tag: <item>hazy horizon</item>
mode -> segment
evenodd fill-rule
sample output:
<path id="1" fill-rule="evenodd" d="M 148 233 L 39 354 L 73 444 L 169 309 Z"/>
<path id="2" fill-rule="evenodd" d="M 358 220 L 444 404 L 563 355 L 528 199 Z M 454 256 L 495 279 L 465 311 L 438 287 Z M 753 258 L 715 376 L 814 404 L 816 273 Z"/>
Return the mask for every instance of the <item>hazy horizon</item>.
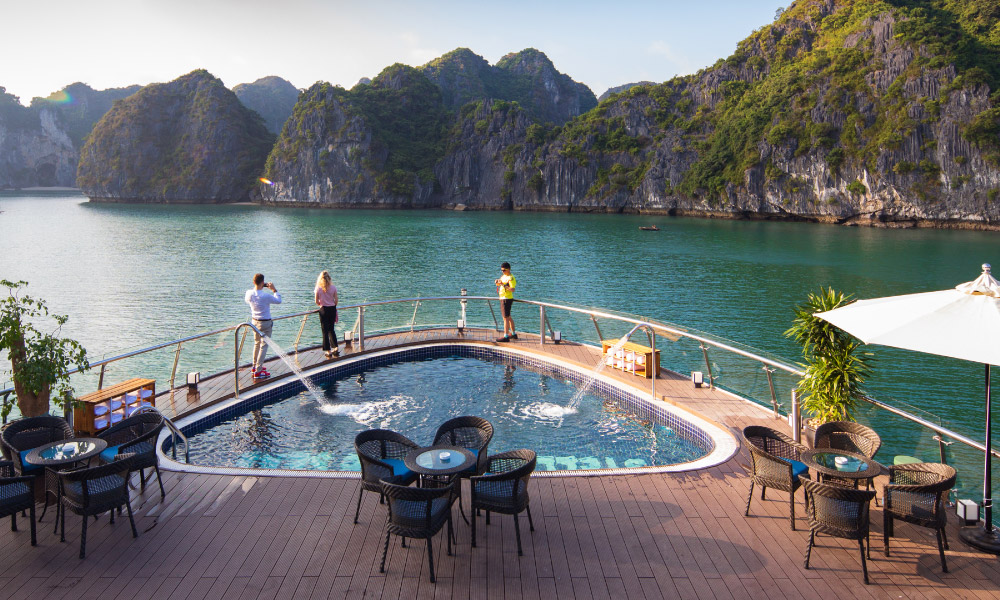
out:
<path id="1" fill-rule="evenodd" d="M 677 1 L 625 0 L 610 7 L 594 1 L 540 3 L 514 0 L 501 5 L 481 6 L 446 0 L 420 5 L 395 0 L 362 4 L 316 0 L 287 0 L 279 9 L 264 0 L 95 0 L 89 3 L 56 0 L 46 3 L 20 3 L 6 8 L 7 22 L 34 25 L 38 27 L 11 27 L 0 40 L 0 53 L 14 58 L 0 74 L 0 85 L 27 105 L 33 97 L 45 97 L 77 81 L 101 89 L 170 81 L 193 70 L 206 69 L 230 87 L 274 74 L 302 89 L 322 80 L 349 88 L 363 77 L 374 77 L 384 68 L 396 62 L 418 66 L 459 47 L 467 47 L 493 65 L 506 54 L 532 47 L 544 52 L 559 70 L 600 95 L 608 88 L 641 80 L 662 81 L 695 72 L 731 54 L 740 40 L 772 21 L 776 10 L 789 4 L 780 0 L 720 0 L 692 5 Z"/>

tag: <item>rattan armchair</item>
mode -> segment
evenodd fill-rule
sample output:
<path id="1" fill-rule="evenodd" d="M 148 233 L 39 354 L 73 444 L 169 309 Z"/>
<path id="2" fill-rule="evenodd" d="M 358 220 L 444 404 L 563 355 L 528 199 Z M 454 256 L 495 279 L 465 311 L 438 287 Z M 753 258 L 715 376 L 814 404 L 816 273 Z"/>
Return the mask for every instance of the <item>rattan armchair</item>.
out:
<path id="1" fill-rule="evenodd" d="M 59 503 L 58 478 L 54 471 L 38 466 L 27 464 L 24 459 L 30 450 L 49 443 L 74 438 L 74 431 L 66 420 L 57 416 L 42 416 L 21 418 L 10 423 L 0 432 L 0 440 L 13 464 L 14 472 L 19 476 L 44 477 L 46 494 L 41 518 L 43 519 L 49 503 L 49 495 L 53 496 Z"/>
<path id="2" fill-rule="evenodd" d="M 31 546 L 36 545 L 35 507 L 33 490 L 34 476 L 16 476 L 12 461 L 0 461 L 0 517 L 11 516 L 11 531 L 17 532 L 16 514 L 25 510 L 30 511 Z"/>
<path id="3" fill-rule="evenodd" d="M 402 536 L 405 548 L 405 538 L 425 539 L 427 546 L 430 582 L 435 583 L 433 558 L 432 539 L 447 522 L 447 554 L 452 555 L 451 544 L 453 533 L 451 508 L 455 498 L 455 484 L 460 479 L 455 479 L 443 487 L 423 488 L 405 486 L 382 481 L 382 494 L 388 499 L 389 507 L 386 523 L 386 535 L 380 570 L 384 574 L 390 535 Z"/>
<path id="4" fill-rule="evenodd" d="M 161 499 L 166 497 L 160 473 L 158 469 L 158 457 L 155 445 L 160 433 L 165 425 L 163 416 L 157 412 L 148 411 L 135 414 L 99 434 L 98 437 L 106 441 L 109 447 L 100 454 L 101 460 L 107 463 L 113 462 L 118 455 L 131 454 L 131 472 L 140 472 L 141 489 L 145 489 L 146 481 L 145 468 L 151 468 L 155 471 L 161 493 Z"/>
<path id="5" fill-rule="evenodd" d="M 533 522 L 531 515 L 527 487 L 529 479 L 536 466 L 536 454 L 533 450 L 522 449 L 505 452 L 489 457 L 487 461 L 487 471 L 485 475 L 471 477 L 471 505 L 474 512 L 478 509 L 486 510 L 486 522 L 488 526 L 491 512 L 513 515 L 519 556 L 523 556 L 518 514 L 527 511 L 530 531 L 534 531 Z M 473 514 L 472 523 L 472 547 L 476 547 L 476 519 Z"/>
<path id="6" fill-rule="evenodd" d="M 380 501 L 385 503 L 381 481 L 385 479 L 393 483 L 408 485 L 417 479 L 417 474 L 409 470 L 404 463 L 405 457 L 413 450 L 419 447 L 418 445 L 401 434 L 388 430 L 376 429 L 359 432 L 355 440 L 355 448 L 361 464 L 362 475 L 354 523 L 358 523 L 363 491 L 376 492 L 380 494 Z"/>
<path id="7" fill-rule="evenodd" d="M 801 485 L 800 477 L 809 478 L 808 467 L 799 461 L 801 453 L 808 448 L 777 431 L 763 426 L 749 426 L 744 429 L 743 434 L 750 452 L 752 465 L 751 476 L 751 483 L 746 506 L 745 516 L 749 516 L 749 511 L 755 484 L 761 486 L 761 500 L 765 499 L 766 488 L 770 487 L 789 493 L 790 517 L 791 528 L 795 531 L 795 510 L 794 493 Z"/>
<path id="8" fill-rule="evenodd" d="M 816 534 L 821 533 L 841 538 L 858 541 L 865 585 L 869 583 L 866 559 L 866 543 L 868 556 L 870 559 L 870 544 L 869 540 L 870 522 L 870 502 L 875 496 L 875 491 L 854 489 L 834 484 L 827 484 L 808 480 L 803 482 L 807 503 L 807 513 L 810 529 L 809 540 L 805 555 L 804 567 L 809 570 L 809 562 Z"/>
<path id="9" fill-rule="evenodd" d="M 889 483 L 884 486 L 884 554 L 889 557 L 889 539 L 893 534 L 895 520 L 900 520 L 935 530 L 942 569 L 946 574 L 948 571 L 944 550 L 949 548 L 946 536 L 947 510 L 946 511 L 947 492 L 954 487 L 956 480 L 956 470 L 948 465 L 937 463 L 915 463 L 889 467 Z"/>
<path id="10" fill-rule="evenodd" d="M 83 517 L 82 522 L 80 558 L 85 558 L 87 529 L 87 517 L 109 512 L 111 523 L 114 523 L 114 510 L 126 506 L 134 539 L 138 536 L 129 497 L 128 479 L 131 468 L 129 455 L 119 455 L 119 459 L 111 463 L 89 468 L 71 471 L 62 471 L 58 473 L 62 487 L 61 501 L 64 507 L 61 513 L 61 541 L 65 541 L 65 517 L 67 509 Z"/>
<path id="11" fill-rule="evenodd" d="M 463 478 L 473 475 L 480 475 L 485 472 L 487 460 L 488 446 L 494 434 L 494 428 L 490 422 L 482 418 L 474 416 L 464 416 L 451 419 L 440 426 L 435 435 L 433 445 L 448 445 L 465 448 L 477 456 L 477 462 L 474 469 L 470 468 L 467 472 L 462 473 Z"/>
<path id="12" fill-rule="evenodd" d="M 843 421 L 836 421 L 822 424 L 816 429 L 814 441 L 814 449 L 826 448 L 851 452 L 863 455 L 869 458 L 874 458 L 881 445 L 881 440 L 877 433 L 869 427 L 855 422 Z M 866 490 L 870 487 L 872 479 L 863 480 L 839 478 L 832 476 L 824 476 L 823 480 L 856 487 L 860 480 L 866 482 Z"/>

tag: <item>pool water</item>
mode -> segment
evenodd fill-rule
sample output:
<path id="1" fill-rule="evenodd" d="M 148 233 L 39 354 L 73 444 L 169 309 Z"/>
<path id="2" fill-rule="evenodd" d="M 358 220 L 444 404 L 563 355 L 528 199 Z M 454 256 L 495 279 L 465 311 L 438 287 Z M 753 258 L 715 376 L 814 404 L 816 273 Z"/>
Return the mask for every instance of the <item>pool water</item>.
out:
<path id="1" fill-rule="evenodd" d="M 395 363 L 340 378 L 323 385 L 321 403 L 304 391 L 194 433 L 189 432 L 192 463 L 208 466 L 274 469 L 360 471 L 360 466 L 352 442 L 359 431 L 376 428 L 396 430 L 422 446 L 431 444 L 438 425 L 455 416 L 474 415 L 487 419 L 495 426 L 489 454 L 520 448 L 536 450 L 539 471 L 608 469 L 658 466 L 689 462 L 709 453 L 703 444 L 681 436 L 669 427 L 636 418 L 610 400 L 586 392 L 574 413 L 564 411 L 578 391 L 578 385 L 554 373 L 546 373 L 499 358 L 488 359 L 451 356 Z"/>

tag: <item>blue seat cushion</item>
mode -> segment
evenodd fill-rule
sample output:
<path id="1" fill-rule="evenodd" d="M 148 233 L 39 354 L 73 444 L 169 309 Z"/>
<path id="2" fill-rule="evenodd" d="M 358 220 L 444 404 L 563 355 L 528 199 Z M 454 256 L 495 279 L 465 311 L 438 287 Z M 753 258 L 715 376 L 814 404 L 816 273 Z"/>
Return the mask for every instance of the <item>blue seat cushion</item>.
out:
<path id="1" fill-rule="evenodd" d="M 417 475 L 406 467 L 403 460 L 395 459 L 383 459 L 382 461 L 391 466 L 393 470 L 393 476 L 400 479 L 403 485 L 408 484 L 416 479 Z"/>
<path id="2" fill-rule="evenodd" d="M 22 472 L 26 474 L 37 470 L 41 468 L 39 465 L 33 465 L 26 462 L 25 459 L 28 454 L 31 451 L 29 450 L 19 452 L 21 465 L 22 465 Z"/>
<path id="3" fill-rule="evenodd" d="M 803 475 L 808 474 L 809 470 L 808 466 L 801 462 L 794 460 L 787 459 L 789 463 L 790 461 L 792 468 L 792 473 L 793 479 L 797 479 L 799 476 Z"/>
<path id="4" fill-rule="evenodd" d="M 100 459 L 105 462 L 109 463 L 114 461 L 119 451 L 120 445 L 110 446 L 100 453 Z"/>

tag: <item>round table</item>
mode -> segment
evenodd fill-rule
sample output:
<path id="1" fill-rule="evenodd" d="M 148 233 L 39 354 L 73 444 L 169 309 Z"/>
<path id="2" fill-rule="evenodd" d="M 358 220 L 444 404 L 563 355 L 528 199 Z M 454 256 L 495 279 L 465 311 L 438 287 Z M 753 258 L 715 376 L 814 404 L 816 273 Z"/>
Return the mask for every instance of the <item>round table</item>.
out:
<path id="1" fill-rule="evenodd" d="M 821 474 L 842 479 L 851 479 L 860 480 L 872 478 L 880 474 L 884 468 L 872 459 L 857 453 L 826 448 L 808 450 L 801 453 L 800 460 L 810 468 Z"/>
<path id="2" fill-rule="evenodd" d="M 76 438 L 49 443 L 31 450 L 25 457 L 24 461 L 30 464 L 49 468 L 62 466 L 86 460 L 95 456 L 107 448 L 107 441 L 97 438 Z"/>
<path id="3" fill-rule="evenodd" d="M 445 445 L 438 445 L 412 450 L 404 459 L 405 466 L 412 471 L 421 475 L 432 476 L 447 476 L 461 473 L 476 463 L 477 458 L 473 453 L 464 448 Z M 442 459 L 443 454 L 446 458 Z"/>
<path id="4" fill-rule="evenodd" d="M 49 443 L 33 449 L 25 456 L 24 461 L 29 464 L 46 467 L 46 486 L 45 507 L 39 521 L 44 515 L 48 505 L 48 493 L 53 492 L 56 497 L 57 517 L 54 522 L 57 529 L 59 522 L 59 514 L 62 509 L 61 504 L 62 489 L 61 482 L 57 473 L 60 467 L 65 467 L 94 457 L 107 448 L 107 442 L 99 438 L 75 438 Z"/>

